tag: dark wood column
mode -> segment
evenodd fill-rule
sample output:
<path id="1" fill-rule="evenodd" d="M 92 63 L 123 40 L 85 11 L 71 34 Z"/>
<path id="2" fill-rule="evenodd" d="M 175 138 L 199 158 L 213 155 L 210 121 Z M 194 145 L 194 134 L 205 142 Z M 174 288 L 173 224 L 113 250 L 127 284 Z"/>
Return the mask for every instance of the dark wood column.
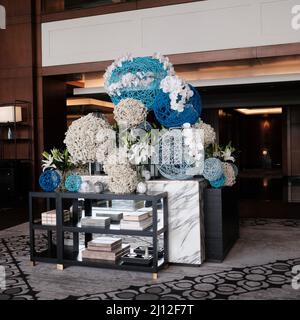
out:
<path id="1" fill-rule="evenodd" d="M 54 147 L 60 148 L 64 147 L 63 140 L 64 142 L 65 133 L 67 129 L 66 89 L 66 85 L 64 81 L 58 78 L 52 77 L 44 77 L 43 80 L 43 134 L 44 138 L 43 145 L 44 149 L 48 151 Z"/>

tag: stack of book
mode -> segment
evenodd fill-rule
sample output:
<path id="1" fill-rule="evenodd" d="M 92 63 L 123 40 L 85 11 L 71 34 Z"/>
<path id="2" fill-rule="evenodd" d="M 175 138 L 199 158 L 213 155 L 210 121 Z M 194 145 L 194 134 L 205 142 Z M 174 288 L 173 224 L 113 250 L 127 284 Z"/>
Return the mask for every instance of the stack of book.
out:
<path id="1" fill-rule="evenodd" d="M 103 237 L 99 237 L 89 242 L 88 243 L 88 247 L 82 251 L 82 261 L 88 261 L 104 263 L 115 264 L 119 261 L 122 256 L 130 253 L 130 245 L 122 244 L 122 239 L 120 238 Z"/>
<path id="2" fill-rule="evenodd" d="M 128 200 L 112 200 L 112 207 L 114 210 L 127 211 L 135 211 L 144 207 L 144 201 Z"/>
<path id="3" fill-rule="evenodd" d="M 110 218 L 108 217 L 92 217 L 86 216 L 88 217 L 83 217 L 81 220 L 81 226 L 102 227 L 106 227 L 110 225 Z"/>
<path id="4" fill-rule="evenodd" d="M 124 212 L 123 214 L 123 218 L 121 221 L 120 225 L 120 229 L 133 230 L 142 231 L 152 226 L 153 221 L 152 220 L 152 212 L 150 211 L 144 211 L 138 210 L 140 211 L 130 212 Z"/>
<path id="5" fill-rule="evenodd" d="M 110 208 L 105 208 L 93 207 L 92 209 L 93 214 L 97 217 L 107 217 L 111 219 L 111 222 L 120 222 L 120 221 L 123 217 L 123 211 L 117 210 Z"/>
<path id="6" fill-rule="evenodd" d="M 42 225 L 56 225 L 56 210 L 50 210 L 52 211 L 43 212 L 41 215 L 41 221 Z M 69 222 L 70 220 L 70 211 L 66 210 L 64 210 L 64 222 Z"/>

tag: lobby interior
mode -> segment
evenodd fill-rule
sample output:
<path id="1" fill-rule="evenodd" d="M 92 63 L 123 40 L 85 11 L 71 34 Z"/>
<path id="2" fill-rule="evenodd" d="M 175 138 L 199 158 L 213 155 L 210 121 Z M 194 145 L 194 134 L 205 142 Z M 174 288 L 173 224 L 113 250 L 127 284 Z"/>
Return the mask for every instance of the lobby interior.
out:
<path id="1" fill-rule="evenodd" d="M 97 28 L 94 19 L 111 19 L 111 24 L 117 24 L 121 16 L 148 21 L 153 19 L 167 28 L 167 23 L 158 19 L 159 15 L 188 15 L 192 9 L 202 11 L 220 9 L 213 1 L 189 1 L 171 0 L 162 5 L 160 1 L 84 1 L 74 0 L 36 1 L 0 0 L 0 4 L 6 8 L 6 29 L 0 30 L 0 105 L 22 105 L 23 125 L 16 127 L 17 140 L 7 141 L 9 125 L 0 125 L 0 201 L 0 250 L 2 254 L 0 264 L 8 266 L 6 283 L 9 288 L 0 291 L 0 299 L 53 300 L 203 300 L 207 299 L 242 300 L 271 300 L 275 299 L 300 300 L 300 291 L 291 287 L 292 268 L 300 263 L 300 97 L 300 52 L 299 31 L 282 32 L 276 40 L 270 32 L 270 19 L 281 10 L 279 6 L 262 18 L 260 29 L 266 27 L 264 38 L 251 45 L 243 41 L 234 48 L 233 36 L 226 36 L 230 44 L 211 45 L 207 37 L 207 47 L 193 43 L 189 38 L 177 48 L 173 41 L 167 41 L 161 52 L 173 63 L 176 73 L 197 89 L 203 101 L 201 119 L 215 129 L 217 144 L 226 145 L 230 140 L 238 154 L 236 162 L 239 172 L 233 198 L 226 202 L 226 214 L 230 215 L 230 201 L 235 201 L 239 223 L 238 236 L 224 255 L 224 259 L 203 259 L 201 265 L 170 263 L 167 269 L 160 270 L 158 280 L 143 272 L 106 269 L 72 265 L 60 271 L 51 263 L 36 262 L 35 267 L 31 265 L 28 193 L 41 191 L 39 184 L 43 151 L 63 147 L 66 132 L 73 122 L 90 113 L 101 113 L 111 125 L 115 125 L 114 112 L 115 106 L 104 88 L 104 74 L 106 69 L 119 54 L 111 50 L 116 44 L 109 44 L 107 49 L 95 49 L 102 36 L 108 39 L 109 30 Z M 157 40 L 158 32 L 151 23 L 153 37 L 144 22 L 142 33 L 150 44 L 138 43 L 133 33 L 131 45 L 135 55 L 157 48 L 163 43 Z M 36 233 L 35 245 L 40 249 L 46 247 L 49 233 L 41 230 Z M 143 238 L 131 236 L 129 240 L 135 244 L 151 245 Z M 73 33 L 78 29 L 84 29 L 83 33 L 78 35 L 80 44 L 76 46 Z M 13 181 L 6 178 L 8 167 L 14 174 Z M 196 28 L 212 26 L 204 18 L 204 25 L 195 23 Z M 255 13 L 263 1 L 257 0 L 252 8 Z M 40 216 L 42 209 L 38 206 L 34 213 L 35 219 Z M 228 221 L 224 219 L 224 230 L 231 230 Z M 125 44 L 116 32 L 120 46 Z M 221 9 L 228 10 L 230 0 Z M 92 36 L 85 39 L 88 29 Z M 148 117 L 155 123 L 154 115 Z M 83 233 L 78 238 L 83 242 Z M 283 7 L 285 1 L 278 1 Z M 212 39 L 216 31 L 212 30 Z"/>

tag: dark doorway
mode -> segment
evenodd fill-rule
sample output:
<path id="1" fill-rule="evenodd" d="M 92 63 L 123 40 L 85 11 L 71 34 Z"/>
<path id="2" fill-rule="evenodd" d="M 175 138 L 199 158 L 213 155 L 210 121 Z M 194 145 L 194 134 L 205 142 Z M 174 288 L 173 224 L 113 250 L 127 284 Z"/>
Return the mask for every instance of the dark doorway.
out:
<path id="1" fill-rule="evenodd" d="M 239 173 L 239 211 L 241 217 L 262 218 L 299 218 L 300 210 L 300 203 L 289 201 L 288 196 L 290 180 L 285 171 L 285 163 L 288 156 L 286 143 L 287 145 L 286 133 L 288 124 L 286 116 L 287 107 L 265 107 L 245 108 L 231 108 L 204 110 L 204 119 L 211 123 L 217 128 L 219 140 L 219 144 L 224 145 L 230 141 L 239 151 L 238 161 Z"/>

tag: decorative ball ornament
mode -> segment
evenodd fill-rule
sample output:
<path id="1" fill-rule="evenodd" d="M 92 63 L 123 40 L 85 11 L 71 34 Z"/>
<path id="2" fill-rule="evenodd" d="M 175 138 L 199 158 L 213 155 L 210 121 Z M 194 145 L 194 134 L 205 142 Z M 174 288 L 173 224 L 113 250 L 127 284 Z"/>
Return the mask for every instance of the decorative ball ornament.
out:
<path id="1" fill-rule="evenodd" d="M 96 155 L 98 148 L 102 146 L 101 142 L 98 143 L 96 138 L 97 134 L 100 129 L 111 129 L 111 127 L 105 119 L 100 117 L 100 118 L 91 113 L 73 122 L 68 129 L 64 142 L 66 145 L 69 152 L 74 163 L 85 164 L 92 162 L 95 162 L 97 158 Z"/>
<path id="2" fill-rule="evenodd" d="M 81 176 L 77 175 L 72 175 L 68 176 L 65 182 L 65 186 L 68 191 L 71 192 L 78 192 L 80 189 L 82 183 L 82 179 Z"/>
<path id="3" fill-rule="evenodd" d="M 216 133 L 213 127 L 208 124 L 205 123 L 201 120 L 200 122 L 194 125 L 194 129 L 195 128 L 203 130 L 204 134 L 204 144 L 205 146 L 209 146 L 211 144 L 215 143 L 216 139 Z"/>
<path id="4" fill-rule="evenodd" d="M 189 123 L 192 125 L 198 121 L 201 114 L 202 108 L 202 104 L 200 95 L 196 89 L 190 85 L 189 85 L 192 90 L 194 94 L 187 102 L 184 106 L 183 112 L 176 111 L 171 109 L 171 100 L 169 94 L 165 93 L 161 90 L 158 94 L 155 100 L 154 107 L 154 112 L 157 119 L 162 126 L 169 128 L 176 128 L 180 127 L 185 123 Z"/>
<path id="5" fill-rule="evenodd" d="M 117 167 L 120 171 L 122 167 L 124 171 L 129 167 L 130 168 L 131 166 L 128 158 L 127 149 L 125 148 L 116 148 L 112 150 L 111 151 L 105 160 L 103 165 L 103 169 L 105 173 L 109 176 L 115 173 Z"/>
<path id="6" fill-rule="evenodd" d="M 113 192 L 111 193 L 122 194 L 131 193 L 135 191 L 137 187 L 138 183 L 138 176 L 136 171 L 130 167 L 128 166 L 120 165 L 116 165 L 114 169 L 115 170 L 110 171 L 108 175 L 109 179 L 108 184 L 109 191 Z"/>
<path id="7" fill-rule="evenodd" d="M 94 184 L 94 188 L 96 193 L 101 193 L 103 192 L 105 188 L 102 182 L 99 181 Z"/>
<path id="8" fill-rule="evenodd" d="M 46 192 L 52 192 L 60 185 L 61 181 L 61 175 L 55 170 L 46 170 L 40 175 L 39 179 L 39 183 L 42 189 Z"/>
<path id="9" fill-rule="evenodd" d="M 134 99 L 128 98 L 127 99 L 121 100 L 114 110 L 114 117 L 116 121 L 119 125 L 124 125 L 128 128 L 136 127 L 144 122 L 145 122 L 147 115 L 147 110 L 144 104 L 140 101 Z"/>
<path id="10" fill-rule="evenodd" d="M 95 193 L 95 189 L 94 184 L 90 181 L 83 181 L 79 190 L 79 192 L 84 193 Z"/>
<path id="11" fill-rule="evenodd" d="M 172 180 L 184 180 L 189 179 L 198 174 L 200 174 L 200 169 L 195 161 L 190 161 L 186 154 L 186 148 L 182 134 L 182 129 L 172 129 L 163 134 L 160 140 L 159 144 L 158 161 L 157 168 L 161 175 L 166 178 Z"/>
<path id="12" fill-rule="evenodd" d="M 226 178 L 223 174 L 218 180 L 213 181 L 209 181 L 209 183 L 210 183 L 212 187 L 217 189 L 222 187 L 225 184 Z"/>
<path id="13" fill-rule="evenodd" d="M 137 193 L 144 194 L 147 192 L 147 187 L 146 183 L 142 182 L 139 182 L 137 186 Z"/>
<path id="14" fill-rule="evenodd" d="M 223 167 L 224 175 L 226 179 L 225 178 L 224 186 L 233 186 L 236 182 L 236 178 L 235 173 L 233 167 L 230 163 L 224 162 L 223 163 Z"/>
<path id="15" fill-rule="evenodd" d="M 141 172 L 142 177 L 146 180 L 144 181 L 149 181 L 151 178 L 151 172 L 147 170 L 142 170 L 142 174 Z"/>
<path id="16" fill-rule="evenodd" d="M 223 171 L 223 167 L 222 163 L 219 159 L 215 158 L 209 158 L 204 161 L 204 169 L 203 174 L 204 178 L 210 181 L 214 181 L 218 180 L 222 177 L 224 173 Z"/>
<path id="17" fill-rule="evenodd" d="M 232 167 L 234 171 L 235 177 L 237 177 L 239 172 L 239 170 L 237 166 L 233 163 L 229 163 Z"/>
<path id="18" fill-rule="evenodd" d="M 162 79 L 164 79 L 167 75 L 175 73 L 173 67 L 169 62 L 167 58 L 158 55 L 151 57 L 136 57 L 134 58 L 129 55 L 115 61 L 107 70 L 104 76 L 105 80 L 105 89 L 110 96 L 114 104 L 118 105 L 121 100 L 129 98 L 141 101 L 150 110 L 152 109 L 157 94 L 159 90 L 159 86 Z"/>
<path id="19" fill-rule="evenodd" d="M 116 146 L 116 132 L 112 129 L 108 128 L 110 129 L 100 129 L 97 134 L 96 137 L 97 146 L 98 146 L 96 150 L 96 158 L 99 163 L 103 164 L 103 163 L 108 155 L 112 148 Z"/>

